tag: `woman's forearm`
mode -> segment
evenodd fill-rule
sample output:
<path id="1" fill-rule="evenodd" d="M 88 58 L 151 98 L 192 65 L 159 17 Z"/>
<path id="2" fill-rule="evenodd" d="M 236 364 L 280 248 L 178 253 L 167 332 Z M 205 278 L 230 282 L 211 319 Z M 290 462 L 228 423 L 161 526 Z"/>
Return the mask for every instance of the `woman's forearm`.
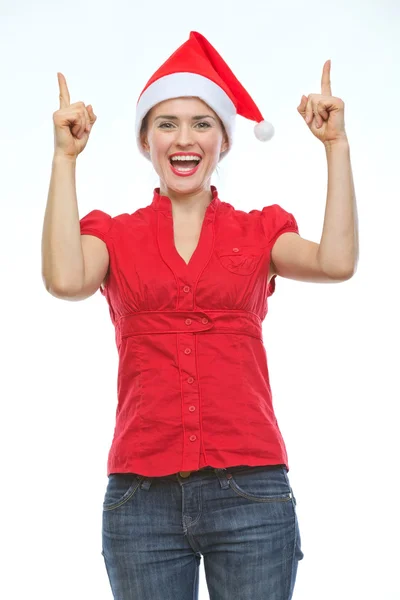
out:
<path id="1" fill-rule="evenodd" d="M 319 261 L 323 270 L 328 273 L 337 276 L 351 276 L 356 271 L 359 253 L 358 230 L 358 219 L 354 184 L 350 158 L 350 149 L 348 141 L 344 140 L 331 145 L 325 145 L 328 169 L 328 184 L 326 205 L 323 230 L 318 252 Z"/>
<path id="2" fill-rule="evenodd" d="M 84 259 L 82 250 L 76 189 L 76 159 L 72 159 L 62 156 L 54 155 L 48 197 L 44 219 L 42 238 L 42 276 L 47 290 L 52 293 L 74 292 L 82 287 L 84 279 Z"/>

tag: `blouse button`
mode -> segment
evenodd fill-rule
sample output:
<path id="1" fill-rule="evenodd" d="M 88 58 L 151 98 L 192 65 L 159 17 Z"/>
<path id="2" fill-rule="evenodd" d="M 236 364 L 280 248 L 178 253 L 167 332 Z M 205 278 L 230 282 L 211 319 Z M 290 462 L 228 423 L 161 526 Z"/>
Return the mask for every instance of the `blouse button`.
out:
<path id="1" fill-rule="evenodd" d="M 189 441 L 194 441 L 198 438 L 197 437 L 196 435 L 191 435 L 189 439 L 191 440 Z"/>
<path id="2" fill-rule="evenodd" d="M 234 252 L 238 252 L 239 250 L 239 248 L 236 248 L 236 247 L 232 249 Z"/>
<path id="3" fill-rule="evenodd" d="M 188 318 L 188 319 L 185 320 L 185 322 L 188 326 L 189 325 L 192 323 L 192 320 Z"/>
<path id="4" fill-rule="evenodd" d="M 188 286 L 184 286 L 183 290 L 184 292 L 188 292 L 190 291 L 190 287 Z"/>
<path id="5" fill-rule="evenodd" d="M 189 377 L 187 380 L 189 384 L 190 382 L 190 384 L 194 382 L 194 378 L 193 377 Z"/>
<path id="6" fill-rule="evenodd" d="M 191 349 L 189 348 L 187 348 L 184 350 L 185 354 L 190 354 L 191 353 Z"/>
<path id="7" fill-rule="evenodd" d="M 192 413 L 195 409 L 195 406 L 190 406 L 189 409 Z"/>
<path id="8" fill-rule="evenodd" d="M 208 319 L 206 318 L 202 318 L 202 322 L 203 324 L 207 324 L 208 323 Z"/>

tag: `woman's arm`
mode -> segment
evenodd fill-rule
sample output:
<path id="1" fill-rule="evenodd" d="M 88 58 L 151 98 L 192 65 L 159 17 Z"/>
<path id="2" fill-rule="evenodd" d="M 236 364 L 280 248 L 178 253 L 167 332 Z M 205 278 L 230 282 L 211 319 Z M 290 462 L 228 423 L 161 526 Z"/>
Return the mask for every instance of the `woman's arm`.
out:
<path id="1" fill-rule="evenodd" d="M 340 142 L 332 144 L 325 144 L 328 170 L 328 187 L 323 230 L 320 243 L 309 241 L 294 233 L 284 233 L 276 241 L 271 252 L 271 267 L 275 273 L 282 277 L 311 282 L 343 281 L 352 277 L 356 271 L 359 254 L 357 206 L 350 157 L 350 150 L 347 138 L 343 138 Z"/>
<path id="2" fill-rule="evenodd" d="M 51 178 L 42 234 L 42 276 L 47 290 L 55 295 L 63 294 L 63 290 L 73 291 L 82 289 L 84 278 L 84 259 L 82 247 L 76 189 L 76 160 L 55 154 L 53 158 Z"/>

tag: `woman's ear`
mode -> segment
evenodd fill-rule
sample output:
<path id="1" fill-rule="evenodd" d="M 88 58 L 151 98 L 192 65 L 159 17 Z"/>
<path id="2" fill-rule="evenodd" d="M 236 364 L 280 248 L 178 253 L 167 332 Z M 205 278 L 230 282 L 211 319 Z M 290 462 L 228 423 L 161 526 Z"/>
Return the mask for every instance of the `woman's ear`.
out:
<path id="1" fill-rule="evenodd" d="M 221 146 L 221 152 L 225 152 L 229 147 L 229 142 L 227 138 L 228 137 L 225 137 L 223 142 Z"/>
<path id="2" fill-rule="evenodd" d="M 149 146 L 146 137 L 142 137 L 141 143 L 143 148 L 146 151 L 144 152 L 149 152 Z"/>
<path id="3" fill-rule="evenodd" d="M 141 145 L 145 152 L 149 152 L 150 150 L 148 141 L 147 137 L 148 127 L 149 117 L 152 109 L 151 108 L 146 114 L 143 119 L 141 125 L 140 133 L 140 137 Z"/>

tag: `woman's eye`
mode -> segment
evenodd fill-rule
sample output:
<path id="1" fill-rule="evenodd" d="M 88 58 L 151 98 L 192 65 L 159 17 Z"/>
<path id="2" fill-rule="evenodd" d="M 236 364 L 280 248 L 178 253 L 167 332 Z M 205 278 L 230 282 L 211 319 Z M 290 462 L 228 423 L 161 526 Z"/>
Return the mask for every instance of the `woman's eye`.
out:
<path id="1" fill-rule="evenodd" d="M 208 128 L 212 126 L 207 122 L 200 122 L 196 124 L 199 125 L 206 126 L 204 127 L 199 127 L 202 129 Z M 171 123 L 164 122 L 166 123 L 161 123 L 159 127 L 161 128 L 165 128 L 169 129 L 172 127 L 163 127 L 166 126 L 174 125 Z"/>

